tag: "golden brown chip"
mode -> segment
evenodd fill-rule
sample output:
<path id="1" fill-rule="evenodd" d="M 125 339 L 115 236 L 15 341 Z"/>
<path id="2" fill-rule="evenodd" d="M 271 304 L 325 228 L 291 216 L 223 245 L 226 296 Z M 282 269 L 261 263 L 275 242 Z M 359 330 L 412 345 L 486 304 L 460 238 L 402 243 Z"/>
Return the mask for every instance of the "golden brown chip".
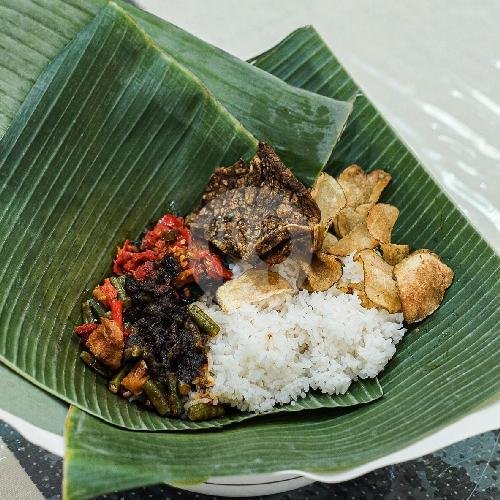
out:
<path id="1" fill-rule="evenodd" d="M 413 323 L 421 321 L 435 311 L 442 302 L 445 292 L 452 283 L 454 275 L 452 269 L 442 262 L 439 256 L 429 250 L 424 249 L 413 252 L 394 267 L 394 274 L 401 301 L 404 318 L 407 323 Z"/>
<path id="2" fill-rule="evenodd" d="M 377 305 L 368 298 L 365 291 L 365 287 L 364 282 L 355 283 L 351 282 L 345 282 L 341 280 L 337 283 L 336 287 L 341 291 L 345 293 L 357 295 L 360 300 L 360 302 L 363 307 L 368 309 L 377 307 Z"/>
<path id="3" fill-rule="evenodd" d="M 382 251 L 384 260 L 389 264 L 394 266 L 400 262 L 409 255 L 409 246 L 390 243 L 382 243 L 380 246 Z"/>
<path id="4" fill-rule="evenodd" d="M 311 292 L 328 290 L 332 286 L 339 281 L 342 275 L 342 263 L 333 256 L 319 251 L 317 254 L 313 255 L 312 262 L 302 265 L 303 269 L 306 274 L 306 278 L 302 284 L 301 288 L 305 289 Z"/>
<path id="5" fill-rule="evenodd" d="M 379 242 L 371 236 L 367 229 L 366 222 L 354 228 L 350 233 L 349 233 L 337 242 L 329 246 L 328 251 L 329 254 L 340 256 L 346 256 L 352 253 L 365 249 L 372 249 L 376 247 Z"/>
<path id="6" fill-rule="evenodd" d="M 316 180 L 311 190 L 311 196 L 318 206 L 321 212 L 321 223 L 324 228 L 328 229 L 341 209 L 346 206 L 346 197 L 342 188 L 338 182 L 333 177 L 326 173 L 321 173 Z"/>
<path id="7" fill-rule="evenodd" d="M 250 269 L 237 278 L 228 281 L 218 288 L 216 294 L 216 298 L 217 302 L 223 311 L 228 312 L 235 310 L 245 304 L 249 304 L 258 305 L 284 294 L 289 294 L 293 293 L 293 288 L 290 283 L 277 273 L 263 269 Z"/>
<path id="8" fill-rule="evenodd" d="M 338 236 L 341 237 L 345 236 L 356 227 L 365 222 L 369 210 L 374 206 L 371 202 L 354 207 L 345 207 L 340 211 L 335 220 L 335 230 Z"/>
<path id="9" fill-rule="evenodd" d="M 347 205 L 354 207 L 367 203 L 373 203 L 377 202 L 383 190 L 389 183 L 391 179 L 390 175 L 382 170 L 376 170 L 367 174 L 359 165 L 351 165 L 344 170 L 339 176 L 338 181 L 344 192 L 347 200 Z"/>
<path id="10" fill-rule="evenodd" d="M 323 252 L 331 254 L 330 249 L 330 248 L 338 242 L 338 238 L 334 235 L 332 233 L 326 232 L 324 235 L 322 246 L 322 250 Z"/>
<path id="11" fill-rule="evenodd" d="M 323 246 L 326 236 L 327 232 L 327 228 L 320 223 L 313 227 L 313 252 L 315 252 L 321 250 Z"/>
<path id="12" fill-rule="evenodd" d="M 387 204 L 377 203 L 369 210 L 366 219 L 367 229 L 374 238 L 383 243 L 390 243 L 391 239 L 392 230 L 399 215 L 399 210 L 394 206 Z"/>
<path id="13" fill-rule="evenodd" d="M 379 199 L 384 189 L 385 189 L 392 179 L 391 175 L 383 170 L 378 169 L 369 173 L 367 176 L 367 190 L 369 193 L 369 197 L 367 201 L 372 203 L 376 203 Z"/>
<path id="14" fill-rule="evenodd" d="M 393 267 L 388 264 L 374 250 L 362 250 L 355 256 L 355 260 L 359 260 L 363 263 L 364 277 L 364 286 L 367 297 L 378 306 L 383 308 L 392 314 L 401 310 L 401 305 L 395 280 L 393 278 Z"/>
<path id="15" fill-rule="evenodd" d="M 351 165 L 342 171 L 338 178 L 338 181 L 342 188 L 345 194 L 348 206 L 354 206 L 354 207 L 367 202 L 366 189 L 366 175 L 363 169 L 357 165 Z"/>

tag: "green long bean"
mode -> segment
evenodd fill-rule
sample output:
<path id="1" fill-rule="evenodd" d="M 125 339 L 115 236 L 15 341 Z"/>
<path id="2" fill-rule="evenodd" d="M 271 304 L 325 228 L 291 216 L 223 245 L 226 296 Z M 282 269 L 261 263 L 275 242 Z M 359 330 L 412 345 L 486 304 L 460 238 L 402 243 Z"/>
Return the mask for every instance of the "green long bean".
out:
<path id="1" fill-rule="evenodd" d="M 93 314 L 88 300 L 83 302 L 82 303 L 81 307 L 82 311 L 82 318 L 84 323 L 93 323 L 96 319 Z"/>
<path id="2" fill-rule="evenodd" d="M 107 312 L 105 308 L 96 300 L 92 298 L 88 300 L 90 307 L 94 310 L 96 314 L 100 317 L 106 316 Z"/>
<path id="3" fill-rule="evenodd" d="M 118 299 L 123 302 L 124 307 L 128 307 L 131 303 L 130 299 L 127 294 L 124 287 L 125 285 L 125 279 L 126 279 L 124 275 L 118 277 L 114 276 L 110 278 L 110 281 L 117 291 Z"/>
<path id="4" fill-rule="evenodd" d="M 128 360 L 141 357 L 145 354 L 144 353 L 143 348 L 137 345 L 133 345 L 131 346 L 126 348 L 124 352 L 124 356 L 125 360 Z"/>
<path id="5" fill-rule="evenodd" d="M 129 363 L 126 363 L 115 375 L 110 381 L 108 385 L 109 390 L 113 393 L 115 394 L 119 391 L 121 384 L 122 381 L 128 373 L 129 372 L 131 367 Z"/>
<path id="6" fill-rule="evenodd" d="M 221 417 L 225 414 L 225 410 L 223 406 L 217 405 L 213 405 L 205 403 L 198 403 L 189 407 L 187 411 L 187 416 L 189 420 L 194 421 L 200 421 L 215 418 Z"/>
<path id="7" fill-rule="evenodd" d="M 173 373 L 169 373 L 167 378 L 167 382 L 168 392 L 167 399 L 169 406 L 170 410 L 170 414 L 175 417 L 180 417 L 183 412 L 183 405 L 177 389 L 178 385 L 178 381 L 176 375 Z"/>
<path id="8" fill-rule="evenodd" d="M 110 378 L 110 374 L 108 369 L 101 364 L 89 351 L 83 351 L 80 353 L 80 357 L 85 364 L 91 368 L 96 372 L 102 376 L 108 379 Z"/>
<path id="9" fill-rule="evenodd" d="M 166 415 L 169 411 L 169 405 L 159 385 L 152 380 L 150 378 L 143 386 L 143 390 L 147 397 L 158 413 L 162 416 Z"/>
<path id="10" fill-rule="evenodd" d="M 220 326 L 208 315 L 198 306 L 193 304 L 188 307 L 188 314 L 197 325 L 211 337 L 216 336 L 220 330 Z"/>

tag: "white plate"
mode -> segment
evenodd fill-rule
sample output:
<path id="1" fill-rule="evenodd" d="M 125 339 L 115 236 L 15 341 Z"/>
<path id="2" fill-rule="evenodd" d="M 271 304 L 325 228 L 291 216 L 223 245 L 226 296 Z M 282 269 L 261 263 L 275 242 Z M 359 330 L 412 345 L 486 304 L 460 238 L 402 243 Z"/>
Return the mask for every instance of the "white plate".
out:
<path id="1" fill-rule="evenodd" d="M 214 477 L 201 484 L 178 486 L 184 489 L 198 493 L 231 497 L 240 497 L 278 493 L 293 490 L 317 481 L 329 483 L 335 483 L 350 480 L 382 467 L 411 460 L 427 454 L 454 443 L 484 432 L 496 429 L 500 421 L 500 400 L 472 413 L 436 432 L 396 452 L 359 466 L 336 473 L 308 473 L 298 470 L 289 470 L 266 474 L 240 476 Z M 6 422 L 14 428 L 29 441 L 48 450 L 56 455 L 63 456 L 64 450 L 64 444 L 63 437 L 40 428 L 4 410 L 0 410 L 0 419 Z"/>

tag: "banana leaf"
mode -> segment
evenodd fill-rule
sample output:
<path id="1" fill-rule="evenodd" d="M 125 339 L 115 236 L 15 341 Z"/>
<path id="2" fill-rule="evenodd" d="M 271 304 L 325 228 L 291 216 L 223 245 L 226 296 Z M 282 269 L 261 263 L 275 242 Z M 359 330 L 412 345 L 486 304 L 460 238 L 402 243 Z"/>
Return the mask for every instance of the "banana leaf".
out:
<path id="1" fill-rule="evenodd" d="M 37 387 L 16 373 L 0 363 L 0 409 L 20 418 L 29 423 L 44 430 L 49 431 L 59 436 L 63 436 L 64 423 L 68 410 L 68 405 L 62 401 L 41 390 Z"/>
<path id="2" fill-rule="evenodd" d="M 5 264 L 1 274 L 4 292 L 0 300 L 0 359 L 13 369 L 55 395 L 113 424 L 133 429 L 160 430 L 179 430 L 217 427 L 255 417 L 254 413 L 234 412 L 221 419 L 197 423 L 160 417 L 110 393 L 103 381 L 80 362 L 77 338 L 71 334 L 72 326 L 79 323 L 82 289 L 102 279 L 109 268 L 113 251 L 126 235 L 137 236 L 150 218 L 155 220 L 172 207 L 184 214 L 196 204 L 213 169 L 220 164 L 231 164 L 242 155 L 249 156 L 255 152 L 256 140 L 208 93 L 199 80 L 158 48 L 125 11 L 113 3 L 100 13 L 49 66 L 36 83 L 0 144 L 0 174 L 3 180 L 0 196 L 0 205 L 4 208 L 0 221 L 0 257 Z M 377 380 L 356 383 L 345 395 L 333 396 L 312 393 L 295 404 L 274 409 L 270 413 L 327 407 L 342 407 L 366 403 L 383 396 Z"/>
<path id="3" fill-rule="evenodd" d="M 63 436 L 64 424 L 68 410 L 68 404 L 44 391 L 4 365 L 0 363 L 0 409 L 5 411 L 30 423 L 37 427 L 51 432 L 59 436 Z M 311 410 L 321 408 L 339 408 L 368 403 L 382 396 L 382 391 L 378 379 L 374 378 L 359 383 L 353 384 L 349 391 L 342 395 L 331 397 L 320 394 L 313 394 L 293 406 L 285 405 L 266 414 L 274 414 L 293 411 Z M 220 422 L 215 422 L 217 427 L 249 419 L 256 415 L 234 414 L 231 419 L 227 418 Z"/>
<path id="4" fill-rule="evenodd" d="M 212 46 L 176 27 L 124 2 L 118 2 L 155 41 L 165 51 L 194 73 L 224 106 L 256 137 L 272 144 L 284 160 L 304 182 L 311 182 L 327 161 L 352 109 L 352 102 L 341 102 L 287 85 L 283 81 Z M 37 78 L 46 66 L 101 8 L 107 4 L 107 0 L 45 0 L 41 2 L 34 0 L 3 0 L 0 4 L 0 127 L 0 137 L 7 128 Z"/>
<path id="5" fill-rule="evenodd" d="M 396 451 L 499 397 L 500 381 L 496 374 L 500 349 L 500 259 L 444 194 L 356 85 L 312 28 L 304 28 L 295 32 L 273 49 L 255 60 L 256 64 L 296 85 L 337 97 L 357 96 L 353 113 L 329 167 L 333 171 L 354 160 L 365 166 L 387 168 L 395 179 L 388 198 L 402 210 L 395 241 L 410 243 L 413 247 L 425 246 L 439 252 L 456 272 L 455 280 L 439 310 L 408 333 L 398 347 L 398 352 L 380 378 L 385 396 L 369 405 L 333 414 L 325 410 L 267 417 L 210 433 L 154 433 L 132 432 L 113 428 L 75 408 L 68 414 L 64 489 L 68 498 L 76 498 L 163 481 L 180 484 L 191 483 L 215 476 L 261 473 L 292 469 L 313 472 L 336 472 L 362 464 Z M 141 467 L 130 466 L 129 453 Z"/>

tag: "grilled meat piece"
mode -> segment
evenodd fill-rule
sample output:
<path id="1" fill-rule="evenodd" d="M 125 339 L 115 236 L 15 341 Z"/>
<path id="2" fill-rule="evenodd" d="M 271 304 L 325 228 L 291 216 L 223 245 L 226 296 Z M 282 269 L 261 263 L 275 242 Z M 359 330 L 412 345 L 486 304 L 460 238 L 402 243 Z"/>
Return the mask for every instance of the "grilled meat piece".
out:
<path id="1" fill-rule="evenodd" d="M 291 252 L 310 253 L 314 250 L 318 242 L 314 235 L 315 229 L 321 218 L 320 210 L 305 186 L 301 184 L 268 144 L 260 143 L 257 152 L 248 165 L 242 160 L 229 167 L 221 167 L 216 169 L 209 181 L 198 209 L 189 216 L 188 222 L 195 239 L 207 241 L 224 254 L 237 259 L 252 261 L 262 260 L 269 264 L 276 264 L 285 260 Z"/>

